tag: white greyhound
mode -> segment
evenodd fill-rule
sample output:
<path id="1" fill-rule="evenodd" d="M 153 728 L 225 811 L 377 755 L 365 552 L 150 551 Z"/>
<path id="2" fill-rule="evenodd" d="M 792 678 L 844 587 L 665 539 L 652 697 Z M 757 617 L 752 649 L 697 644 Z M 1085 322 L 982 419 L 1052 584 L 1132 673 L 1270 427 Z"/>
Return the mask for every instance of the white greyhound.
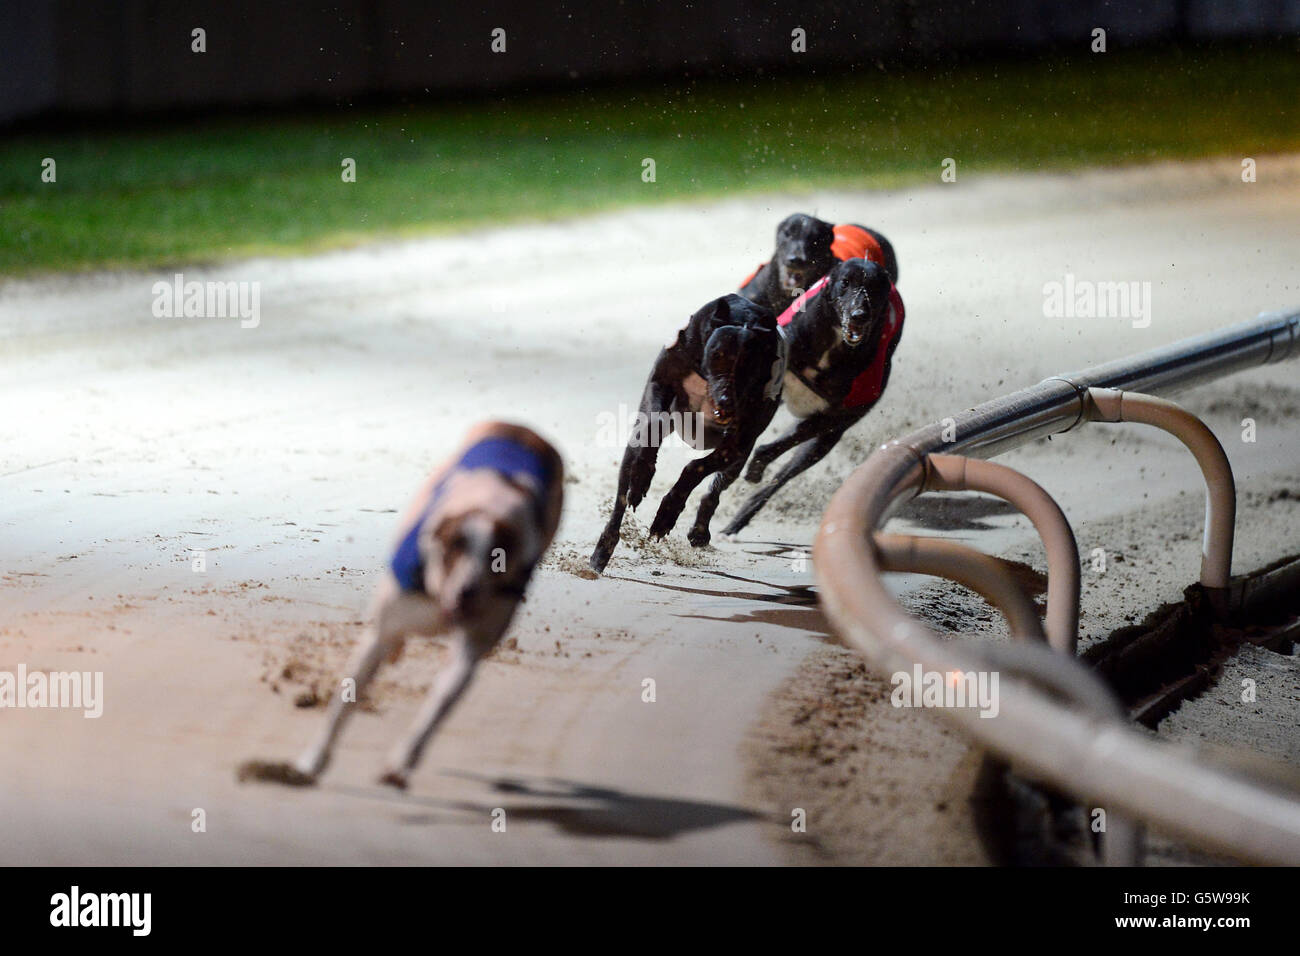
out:
<path id="1" fill-rule="evenodd" d="M 429 478 L 404 518 L 397 548 L 375 596 L 371 621 L 330 703 L 323 730 L 291 767 L 276 765 L 276 772 L 255 774 L 298 785 L 312 785 L 328 764 L 334 743 L 361 695 L 384 661 L 396 661 L 408 636 L 452 634 L 452 660 L 437 675 L 413 725 L 391 753 L 379 781 L 403 789 L 433 733 L 466 688 L 480 659 L 496 645 L 509 625 L 534 568 L 550 544 L 558 526 L 563 497 L 563 464 L 554 448 L 528 428 L 499 422 L 486 422 L 472 429 L 461 449 Z"/>

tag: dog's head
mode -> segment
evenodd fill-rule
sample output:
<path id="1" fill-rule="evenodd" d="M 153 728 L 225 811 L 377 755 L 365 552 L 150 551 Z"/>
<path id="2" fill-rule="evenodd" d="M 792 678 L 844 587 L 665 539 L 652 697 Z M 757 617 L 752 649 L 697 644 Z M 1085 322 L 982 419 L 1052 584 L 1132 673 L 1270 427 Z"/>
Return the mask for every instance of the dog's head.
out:
<path id="1" fill-rule="evenodd" d="M 842 262 L 831 272 L 827 286 L 822 293 L 835 319 L 839 336 L 845 344 L 855 347 L 874 338 L 882 327 L 888 316 L 891 284 L 887 273 L 882 267 L 868 260 L 855 258 Z"/>
<path id="2" fill-rule="evenodd" d="M 774 260 L 776 264 L 778 283 L 782 292 L 792 297 L 805 289 L 828 271 L 836 261 L 831 249 L 834 238 L 833 225 L 806 214 L 793 214 L 782 221 L 777 227 Z"/>
<path id="3" fill-rule="evenodd" d="M 455 475 L 446 487 L 446 506 L 438 510 L 442 517 L 424 530 L 424 588 L 452 624 L 459 624 L 480 614 L 491 599 L 502 594 L 518 595 L 526 585 L 541 548 L 542 531 L 538 523 L 537 489 L 503 477 L 490 469 L 482 468 Z"/>
<path id="4" fill-rule="evenodd" d="M 771 310 L 733 295 L 716 301 L 715 308 L 727 317 L 726 324 L 719 324 L 710 334 L 704 346 L 702 369 L 713 409 L 712 426 L 726 430 L 737 423 L 741 405 L 746 398 L 757 398 L 770 388 L 779 351 L 779 337 Z"/>

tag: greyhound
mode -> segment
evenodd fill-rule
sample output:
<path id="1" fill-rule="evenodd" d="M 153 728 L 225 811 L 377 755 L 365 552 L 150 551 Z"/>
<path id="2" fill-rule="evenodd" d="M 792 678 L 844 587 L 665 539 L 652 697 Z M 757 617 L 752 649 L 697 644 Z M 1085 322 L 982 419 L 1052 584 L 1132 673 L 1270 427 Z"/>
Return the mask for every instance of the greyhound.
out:
<path id="1" fill-rule="evenodd" d="M 787 408 L 799 421 L 783 435 L 755 450 L 744 478 L 750 482 L 760 482 L 768 465 L 793 447 L 802 446 L 769 484 L 753 494 L 723 531 L 729 536 L 741 530 L 783 485 L 822 459 L 835 445 L 847 429 L 867 414 L 880 398 L 888 382 L 894 351 L 901 338 L 904 316 L 903 302 L 885 269 L 873 262 L 855 257 L 840 263 L 794 302 L 777 320 L 788 338 L 789 354 L 784 380 L 784 400 Z"/>
<path id="2" fill-rule="evenodd" d="M 438 673 L 411 729 L 390 754 L 379 782 L 403 789 L 433 733 L 466 689 L 480 660 L 495 646 L 508 628 L 536 565 L 554 538 L 563 503 L 563 464 L 553 446 L 525 427 L 493 421 L 472 428 L 460 450 L 429 477 L 403 519 L 399 539 L 373 601 L 372 620 L 346 668 L 340 691 L 332 696 L 322 731 L 290 768 L 259 774 L 297 785 L 311 785 L 327 767 L 334 744 L 360 696 L 385 660 L 396 661 L 408 636 L 453 635 L 450 665 Z"/>
<path id="3" fill-rule="evenodd" d="M 884 235 L 870 228 L 852 224 L 835 225 L 805 214 L 796 213 L 783 220 L 777 227 L 775 250 L 771 259 L 762 265 L 741 284 L 741 295 L 772 309 L 778 316 L 810 285 L 821 278 L 839 262 L 852 258 L 865 258 L 883 266 L 894 284 L 898 283 L 898 262 L 892 245 Z"/>
<path id="4" fill-rule="evenodd" d="M 712 301 L 693 314 L 656 359 L 643 393 L 636 427 L 624 453 L 613 511 L 591 557 L 589 566 L 598 573 L 604 570 L 617 544 L 626 507 L 636 508 L 648 491 L 654 472 L 660 441 L 677 430 L 690 445 L 712 453 L 691 461 L 660 505 L 650 529 L 651 537 L 662 537 L 672 530 L 692 491 L 707 475 L 715 474 L 687 538 L 694 547 L 705 546 L 710 540 L 709 524 L 723 491 L 738 477 L 759 435 L 767 428 L 779 404 L 785 364 L 785 345 L 771 310 L 733 293 Z"/>

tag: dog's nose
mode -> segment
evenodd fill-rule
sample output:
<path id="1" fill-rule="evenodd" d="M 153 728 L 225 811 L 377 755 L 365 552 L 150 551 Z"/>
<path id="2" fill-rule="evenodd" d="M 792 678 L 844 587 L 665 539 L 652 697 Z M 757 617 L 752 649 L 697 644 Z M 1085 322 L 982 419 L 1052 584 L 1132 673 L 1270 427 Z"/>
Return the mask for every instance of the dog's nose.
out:
<path id="1" fill-rule="evenodd" d="M 866 313 L 864 309 L 858 309 L 851 312 L 849 317 L 851 322 L 859 322 L 865 319 Z"/>
<path id="2" fill-rule="evenodd" d="M 789 266 L 796 267 L 806 265 L 806 260 L 802 255 L 796 254 L 791 254 L 786 256 L 785 263 Z"/>

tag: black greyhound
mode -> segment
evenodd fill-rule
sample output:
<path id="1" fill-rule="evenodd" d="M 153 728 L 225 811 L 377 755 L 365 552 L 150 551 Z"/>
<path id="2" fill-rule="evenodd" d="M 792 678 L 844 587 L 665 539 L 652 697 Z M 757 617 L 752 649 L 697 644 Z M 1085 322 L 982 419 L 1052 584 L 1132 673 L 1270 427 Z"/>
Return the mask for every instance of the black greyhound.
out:
<path id="1" fill-rule="evenodd" d="M 729 535 L 740 531 L 783 485 L 822 459 L 848 429 L 872 408 L 887 386 L 894 350 L 901 337 L 904 314 L 903 303 L 885 270 L 873 262 L 856 258 L 841 262 L 778 318 L 788 341 L 788 361 L 784 378 L 784 402 L 798 421 L 789 431 L 755 451 L 744 478 L 751 482 L 761 481 L 768 464 L 797 445 L 799 450 L 770 483 L 749 498 L 723 532 Z"/>
<path id="2" fill-rule="evenodd" d="M 773 257 L 743 282 L 740 291 L 746 298 L 770 308 L 779 315 L 807 288 L 826 274 L 839 262 L 852 258 L 867 258 L 883 266 L 894 284 L 898 282 L 898 264 L 892 245 L 886 237 L 873 229 L 853 224 L 834 225 L 811 216 L 797 213 L 787 217 L 777 226 L 775 249 Z"/>
<path id="3" fill-rule="evenodd" d="M 691 461 L 661 503 L 649 533 L 656 538 L 667 534 L 675 524 L 694 488 L 708 475 L 715 474 L 688 537 L 691 544 L 700 547 L 710 542 L 709 524 L 723 490 L 738 477 L 754 445 L 771 420 L 779 403 L 785 363 L 785 345 L 772 310 L 732 294 L 712 301 L 692 315 L 671 344 L 660 351 L 646 384 L 634 430 L 623 457 L 613 511 L 591 557 L 590 566 L 599 573 L 605 568 L 617 544 L 626 507 L 636 508 L 646 495 L 654 475 L 659 443 L 676 429 L 687 443 L 711 453 Z"/>

